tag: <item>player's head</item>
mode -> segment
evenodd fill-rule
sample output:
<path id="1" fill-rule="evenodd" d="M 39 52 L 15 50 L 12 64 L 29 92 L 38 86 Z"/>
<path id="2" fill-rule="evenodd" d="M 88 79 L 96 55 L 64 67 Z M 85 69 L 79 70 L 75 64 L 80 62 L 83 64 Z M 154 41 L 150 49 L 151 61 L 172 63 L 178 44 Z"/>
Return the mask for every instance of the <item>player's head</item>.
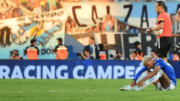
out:
<path id="1" fill-rule="evenodd" d="M 165 11 L 165 5 L 164 1 L 157 1 L 155 7 L 156 12 L 159 13 L 160 13 L 160 12 L 163 8 Z"/>
<path id="2" fill-rule="evenodd" d="M 89 39 L 89 44 L 94 44 L 94 39 L 95 38 L 91 37 Z"/>
<path id="3" fill-rule="evenodd" d="M 30 41 L 31 45 L 36 45 L 36 39 L 33 39 Z"/>
<path id="4" fill-rule="evenodd" d="M 145 55 L 142 60 L 143 65 L 147 67 L 148 69 L 153 68 L 154 68 L 154 60 L 151 56 Z"/>
<path id="5" fill-rule="evenodd" d="M 63 39 L 62 38 L 58 38 L 58 40 L 57 38 L 58 44 L 62 44 Z"/>

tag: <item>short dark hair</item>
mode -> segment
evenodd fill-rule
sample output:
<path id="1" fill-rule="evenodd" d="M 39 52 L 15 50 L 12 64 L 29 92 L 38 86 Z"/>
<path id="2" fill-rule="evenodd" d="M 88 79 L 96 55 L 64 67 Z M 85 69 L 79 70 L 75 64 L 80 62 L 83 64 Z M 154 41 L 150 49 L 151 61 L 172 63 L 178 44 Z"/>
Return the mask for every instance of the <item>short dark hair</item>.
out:
<path id="1" fill-rule="evenodd" d="M 122 51 L 118 50 L 117 51 L 116 53 L 118 53 L 116 54 L 121 53 L 122 55 Z"/>
<path id="2" fill-rule="evenodd" d="M 162 6 L 165 10 L 165 5 L 164 1 L 156 1 L 157 4 L 158 2 L 158 6 Z"/>
<path id="3" fill-rule="evenodd" d="M 16 50 L 10 51 L 10 55 L 11 57 L 14 51 L 15 53 L 15 51 L 19 53 L 19 51 L 15 49 Z"/>
<path id="4" fill-rule="evenodd" d="M 137 45 L 142 44 L 138 41 L 137 40 L 134 44 L 137 48 Z"/>
<path id="5" fill-rule="evenodd" d="M 85 51 L 90 52 L 90 50 L 86 48 L 84 49 L 84 53 Z"/>
<path id="6" fill-rule="evenodd" d="M 16 50 L 12 50 L 18 52 L 19 54 L 19 51 L 15 49 Z"/>
<path id="7" fill-rule="evenodd" d="M 91 36 L 90 39 L 94 40 L 93 36 L 92 38 Z"/>
<path id="8" fill-rule="evenodd" d="M 130 53 L 134 52 L 136 55 L 137 53 L 136 49 L 135 51 L 133 51 Z"/>
<path id="9" fill-rule="evenodd" d="M 37 41 L 36 39 L 32 39 L 30 42 L 31 44 Z"/>
<path id="10" fill-rule="evenodd" d="M 56 39 L 61 43 L 62 43 L 63 39 L 61 38 Z"/>
<path id="11" fill-rule="evenodd" d="M 157 55 L 158 51 L 157 53 L 157 50 L 154 49 L 150 51 L 153 52 Z"/>

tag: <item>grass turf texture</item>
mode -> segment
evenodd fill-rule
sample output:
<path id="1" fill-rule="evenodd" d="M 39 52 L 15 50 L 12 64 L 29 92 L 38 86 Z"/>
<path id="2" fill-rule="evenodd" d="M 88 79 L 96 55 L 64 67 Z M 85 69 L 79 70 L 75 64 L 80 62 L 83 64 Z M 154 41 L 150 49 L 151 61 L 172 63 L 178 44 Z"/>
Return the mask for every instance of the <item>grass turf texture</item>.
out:
<path id="1" fill-rule="evenodd" d="M 18 79 L 0 79 L 0 101 L 155 101 L 166 101 L 164 100 L 171 101 L 179 101 L 180 97 L 179 98 L 180 90 L 180 86 L 176 86 L 175 90 L 173 91 L 159 91 L 154 88 L 156 87 L 151 84 L 151 85 L 146 88 L 142 91 L 120 91 L 119 88 L 126 85 L 130 84 L 132 80 L 123 79 L 109 80 L 107 79 L 103 80 L 95 79 L 97 80 L 89 79 L 84 80 L 70 79 L 65 80 L 55 79 L 52 80 L 48 79 L 44 80 L 42 79 L 38 80 Z M 180 81 L 180 79 L 178 79 L 177 82 L 178 84 Z"/>

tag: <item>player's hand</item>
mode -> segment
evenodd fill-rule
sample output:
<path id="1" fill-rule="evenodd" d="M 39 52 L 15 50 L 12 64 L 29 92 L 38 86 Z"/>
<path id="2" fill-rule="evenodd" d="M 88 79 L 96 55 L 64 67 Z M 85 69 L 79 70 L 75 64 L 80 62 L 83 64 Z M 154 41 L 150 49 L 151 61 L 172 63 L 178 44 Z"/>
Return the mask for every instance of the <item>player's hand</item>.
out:
<path id="1" fill-rule="evenodd" d="M 146 32 L 149 33 L 150 31 L 150 29 L 147 29 Z"/>
<path id="2" fill-rule="evenodd" d="M 136 86 L 136 80 L 133 80 L 131 84 L 131 88 L 132 87 Z"/>
<path id="3" fill-rule="evenodd" d="M 142 80 L 140 80 L 137 84 L 138 88 L 139 87 L 145 82 Z"/>

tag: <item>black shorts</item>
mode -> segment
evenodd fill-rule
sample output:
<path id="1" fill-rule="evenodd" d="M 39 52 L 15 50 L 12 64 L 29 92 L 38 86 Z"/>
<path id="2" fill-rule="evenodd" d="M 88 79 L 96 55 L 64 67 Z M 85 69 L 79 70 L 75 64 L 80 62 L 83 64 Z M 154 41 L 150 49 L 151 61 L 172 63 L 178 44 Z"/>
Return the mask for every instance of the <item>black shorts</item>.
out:
<path id="1" fill-rule="evenodd" d="M 157 40 L 158 54 L 159 58 L 167 58 L 167 53 L 169 52 L 171 45 L 172 40 L 171 37 L 162 37 L 157 39 L 158 41 Z"/>

